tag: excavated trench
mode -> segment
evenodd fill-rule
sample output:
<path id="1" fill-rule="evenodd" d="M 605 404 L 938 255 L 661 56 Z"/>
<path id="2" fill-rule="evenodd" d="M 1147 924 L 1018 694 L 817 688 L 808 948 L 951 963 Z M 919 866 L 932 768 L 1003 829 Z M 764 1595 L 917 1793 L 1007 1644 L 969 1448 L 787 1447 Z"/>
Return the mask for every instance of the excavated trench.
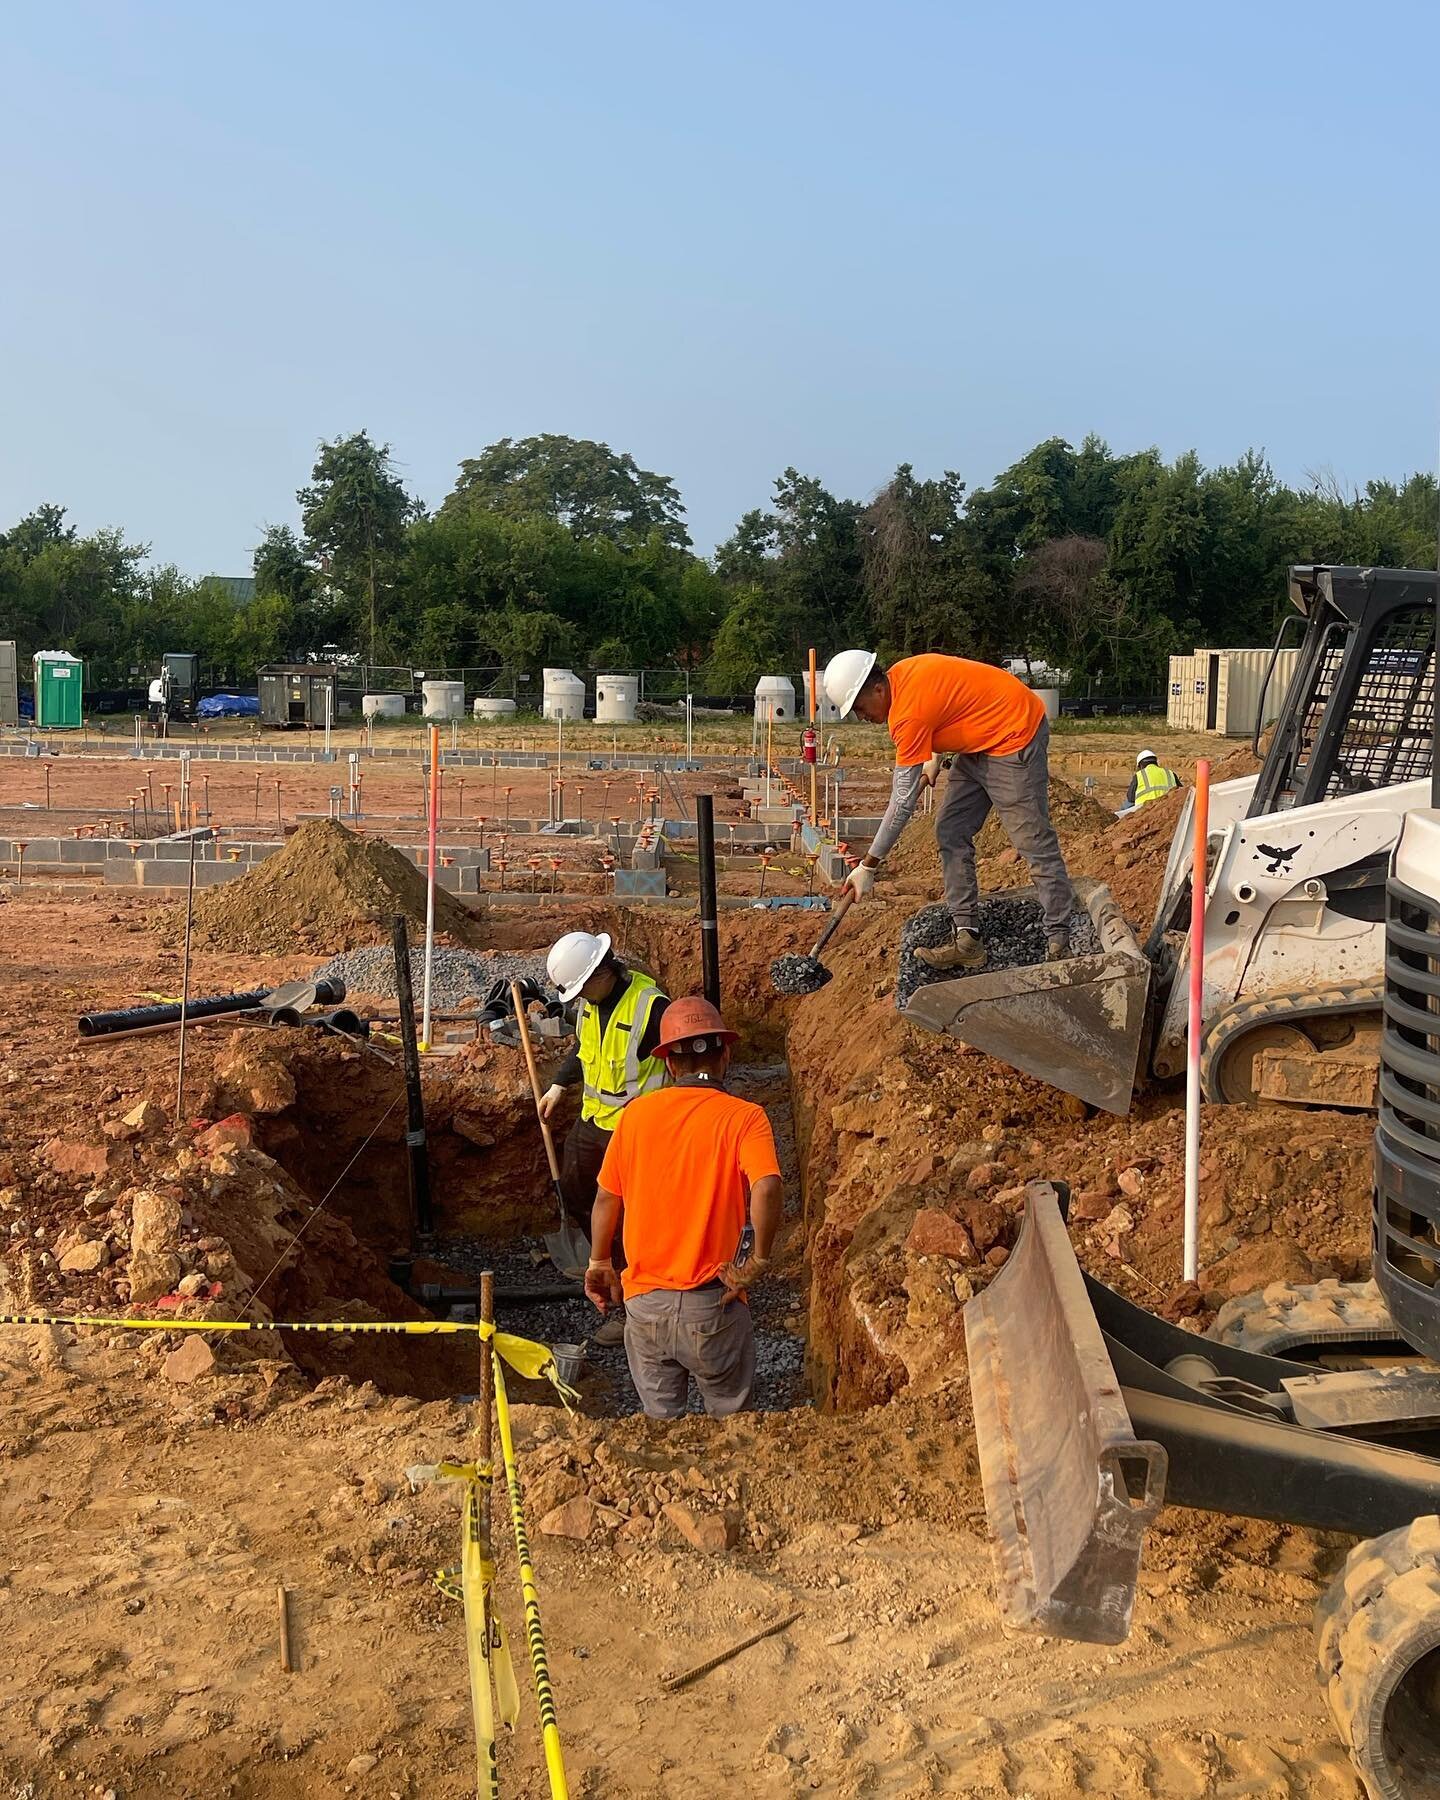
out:
<path id="1" fill-rule="evenodd" d="M 542 1237 L 557 1226 L 557 1210 L 520 1050 L 486 1040 L 426 1063 L 424 1079 L 434 1234 L 428 1247 L 412 1242 L 400 1052 L 388 1041 L 364 1047 L 287 1034 L 257 1042 L 253 1054 L 283 1064 L 278 1081 L 257 1073 L 249 1082 L 256 1147 L 275 1160 L 314 1206 L 353 1236 L 367 1268 L 363 1282 L 347 1268 L 349 1290 L 371 1307 L 396 1318 L 446 1310 L 452 1297 L 463 1306 L 484 1268 L 497 1276 L 497 1318 L 503 1328 L 552 1343 L 589 1341 L 599 1318 L 574 1282 L 566 1299 L 553 1290 L 567 1285 L 544 1255 Z M 721 944 L 726 1016 L 741 1034 L 731 1088 L 765 1106 L 775 1132 L 786 1182 L 787 1220 L 776 1268 L 752 1297 L 757 1327 L 756 1406 L 765 1411 L 806 1404 L 811 1398 L 806 1352 L 809 1299 L 802 1216 L 804 1183 L 796 1149 L 790 1073 L 782 1057 L 787 1008 L 769 988 L 767 967 L 776 950 L 813 935 L 814 921 L 771 914 L 739 914 L 723 921 Z M 610 930 L 618 950 L 677 995 L 700 985 L 694 920 L 601 911 L 583 923 Z M 365 1376 L 383 1388 L 433 1394 L 474 1389 L 474 1371 L 450 1340 L 358 1339 Z M 622 1348 L 589 1344 L 580 1388 L 588 1411 L 621 1414 L 638 1408 Z M 410 1255 L 409 1295 L 389 1278 Z M 569 1046 L 541 1051 L 542 1076 Z M 444 1289 L 444 1299 L 413 1303 L 424 1287 Z M 548 923 L 525 933 L 528 948 L 544 938 Z M 578 923 L 568 909 L 561 928 Z"/>
<path id="2" fill-rule="evenodd" d="M 825 954 L 834 980 L 802 1000 L 778 996 L 768 978 L 774 956 L 808 949 L 817 929 L 812 916 L 731 911 L 719 922 L 724 1013 L 741 1035 L 734 1084 L 767 1107 L 785 1159 L 789 1216 L 775 1270 L 756 1293 L 761 1338 L 759 1405 L 853 1409 L 882 1403 L 898 1392 L 953 1390 L 964 1367 L 962 1305 L 1007 1255 L 1019 1217 L 1012 1182 L 1036 1172 L 1065 1173 L 1044 1161 L 1019 1169 L 1029 1131 L 1075 1123 L 1085 1110 L 1064 1095 L 904 1024 L 894 1010 L 896 915 L 879 907 L 841 930 Z M 558 1281 L 539 1244 L 558 1219 L 520 1050 L 485 1041 L 427 1063 L 424 1076 L 436 1239 L 414 1263 L 410 1284 L 473 1290 L 482 1267 L 496 1271 L 501 1324 L 552 1343 L 586 1340 L 598 1321 L 581 1295 L 558 1302 L 525 1296 Z M 423 1309 L 386 1278 L 393 1259 L 411 1249 L 400 1051 L 384 1042 L 367 1049 L 304 1035 L 267 1040 L 267 1054 L 284 1056 L 286 1100 L 256 1118 L 257 1143 L 354 1241 L 368 1273 L 327 1284 L 331 1296 L 357 1297 L 389 1316 L 423 1316 Z M 619 951 L 677 995 L 700 987 L 698 931 L 688 915 L 569 906 L 553 918 L 528 914 L 495 949 L 527 949 L 575 926 L 610 930 Z M 381 1386 L 431 1394 L 472 1390 L 475 1371 L 455 1343 L 380 1338 L 365 1348 L 365 1372 Z M 591 1346 L 583 1393 L 594 1412 L 623 1412 L 635 1408 L 622 1350 Z"/>

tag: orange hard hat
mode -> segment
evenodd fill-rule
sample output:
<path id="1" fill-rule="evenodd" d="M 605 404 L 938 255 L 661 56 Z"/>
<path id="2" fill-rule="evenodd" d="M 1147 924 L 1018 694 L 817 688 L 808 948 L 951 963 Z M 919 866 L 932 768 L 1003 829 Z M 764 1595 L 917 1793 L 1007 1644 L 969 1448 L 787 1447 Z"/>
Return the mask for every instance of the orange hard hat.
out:
<path id="1" fill-rule="evenodd" d="M 664 1057 L 673 1052 L 691 1052 L 699 1054 L 738 1041 L 738 1034 L 726 1027 L 719 1011 L 703 996 L 687 996 L 670 1003 L 662 1016 L 660 1028 L 661 1037 L 654 1054 Z"/>

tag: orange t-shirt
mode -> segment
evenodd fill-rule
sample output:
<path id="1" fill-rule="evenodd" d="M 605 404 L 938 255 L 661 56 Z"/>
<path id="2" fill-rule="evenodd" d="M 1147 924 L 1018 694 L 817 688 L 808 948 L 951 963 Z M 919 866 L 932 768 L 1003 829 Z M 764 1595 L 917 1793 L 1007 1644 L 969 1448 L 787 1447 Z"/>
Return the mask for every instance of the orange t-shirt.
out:
<path id="1" fill-rule="evenodd" d="M 935 752 L 1010 755 L 1028 746 L 1045 717 L 1045 701 L 1011 674 L 988 664 L 931 652 L 899 661 L 887 671 L 891 689 L 888 729 L 896 748 L 896 765 L 903 768 L 922 764 Z"/>
<path id="2" fill-rule="evenodd" d="M 638 1096 L 622 1110 L 599 1174 L 599 1186 L 623 1200 L 624 1292 L 627 1298 L 658 1289 L 687 1290 L 708 1283 L 733 1256 L 747 1220 L 748 1191 L 757 1181 L 780 1173 L 772 1131 L 763 1108 L 713 1087 L 676 1085 Z"/>

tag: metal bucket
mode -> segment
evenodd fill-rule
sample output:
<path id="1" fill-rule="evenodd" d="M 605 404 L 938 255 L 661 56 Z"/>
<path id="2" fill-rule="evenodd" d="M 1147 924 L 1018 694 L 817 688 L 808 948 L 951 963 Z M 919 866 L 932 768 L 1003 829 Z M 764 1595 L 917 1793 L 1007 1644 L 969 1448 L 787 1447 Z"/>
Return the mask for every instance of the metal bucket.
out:
<path id="1" fill-rule="evenodd" d="M 580 1378 L 586 1366 L 586 1349 L 584 1344 L 558 1343 L 551 1346 L 551 1352 L 559 1379 L 568 1385 L 574 1385 Z"/>

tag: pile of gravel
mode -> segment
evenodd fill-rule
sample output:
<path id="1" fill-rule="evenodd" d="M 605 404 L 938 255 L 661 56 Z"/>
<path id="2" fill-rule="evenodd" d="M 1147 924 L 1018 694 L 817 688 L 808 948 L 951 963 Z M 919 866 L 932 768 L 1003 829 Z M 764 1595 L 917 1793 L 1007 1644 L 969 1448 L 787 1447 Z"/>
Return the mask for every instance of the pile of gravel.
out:
<path id="1" fill-rule="evenodd" d="M 602 1317 L 583 1293 L 573 1299 L 529 1302 L 523 1299 L 497 1299 L 496 1314 L 499 1329 L 548 1344 L 586 1342 L 586 1365 L 581 1377 L 582 1411 L 588 1414 L 628 1414 L 642 1410 L 631 1379 L 623 1345 L 599 1346 L 591 1338 Z M 749 1409 L 760 1411 L 784 1410 L 810 1402 L 804 1378 L 804 1346 L 802 1340 L 784 1328 L 783 1316 L 797 1307 L 793 1292 L 780 1282 L 761 1280 L 749 1295 L 755 1327 L 756 1373 Z M 531 1255 L 540 1240 L 509 1240 L 500 1244 L 476 1238 L 447 1238 L 438 1252 L 447 1264 L 477 1278 L 485 1268 L 494 1271 L 497 1288 L 511 1292 L 555 1285 L 560 1279 L 549 1262 L 536 1266 Z M 687 1410 L 697 1413 L 703 1410 L 692 1381 Z"/>
<path id="2" fill-rule="evenodd" d="M 1019 898 L 998 893 L 980 900 L 976 923 L 989 957 L 982 970 L 941 972 L 931 970 L 914 956 L 917 948 L 937 947 L 950 941 L 951 921 L 945 906 L 938 904 L 925 908 L 908 922 L 902 934 L 895 1003 L 901 1009 L 919 988 L 937 981 L 956 979 L 968 973 L 980 973 L 1044 963 L 1046 942 L 1041 904 L 1033 897 Z M 1070 956 L 1095 955 L 1101 948 L 1092 919 L 1086 910 L 1073 911 L 1068 925 Z"/>
<path id="3" fill-rule="evenodd" d="M 822 963 L 812 956 L 790 954 L 774 959 L 770 966 L 770 976 L 773 987 L 780 993 L 787 996 L 800 996 L 813 993 L 826 984 Z"/>
<path id="4" fill-rule="evenodd" d="M 459 1006 L 468 1000 L 482 1000 L 496 981 L 529 978 L 548 985 L 544 953 L 471 952 L 436 945 L 432 961 L 432 1004 L 444 1008 Z M 394 951 L 389 944 L 357 949 L 335 956 L 316 972 L 316 978 L 338 977 L 345 982 L 347 993 L 392 998 L 396 996 Z M 410 953 L 412 985 L 417 1002 L 421 994 L 424 975 L 424 949 L 412 947 Z"/>

